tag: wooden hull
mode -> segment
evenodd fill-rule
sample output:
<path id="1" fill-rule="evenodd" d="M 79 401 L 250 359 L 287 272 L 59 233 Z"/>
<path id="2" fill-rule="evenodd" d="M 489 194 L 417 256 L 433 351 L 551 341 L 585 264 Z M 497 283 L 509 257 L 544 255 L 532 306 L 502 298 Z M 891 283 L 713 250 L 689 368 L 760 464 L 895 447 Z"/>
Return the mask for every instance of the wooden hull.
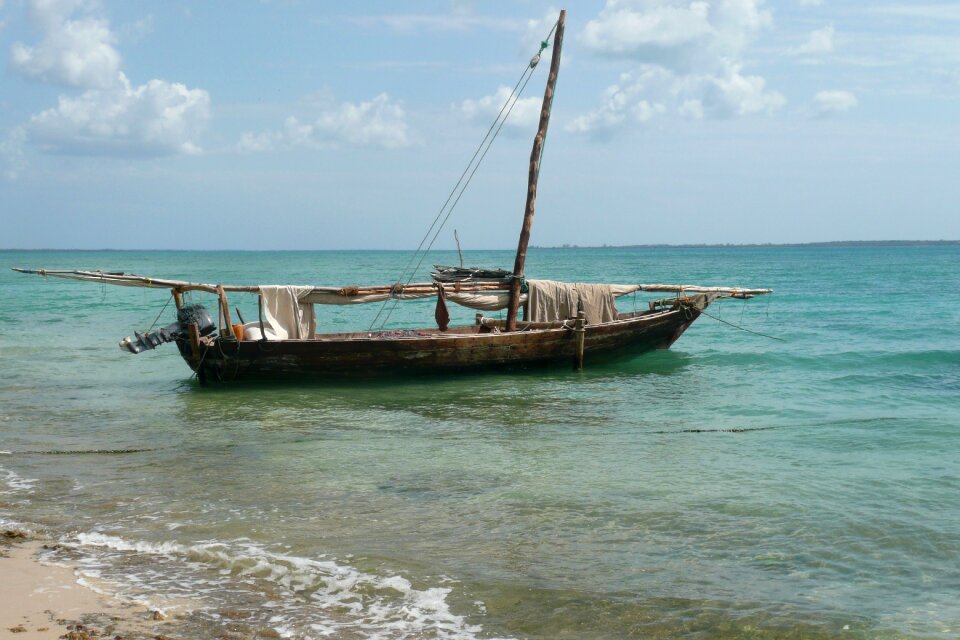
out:
<path id="1" fill-rule="evenodd" d="M 321 335 L 315 340 L 247 341 L 204 339 L 196 352 L 188 344 L 179 343 L 181 353 L 202 382 L 247 379 L 377 377 L 456 373 L 495 369 L 506 370 L 542 366 L 573 367 L 577 351 L 576 334 L 569 323 L 545 328 L 530 328 L 514 332 L 500 332 L 484 326 L 454 327 L 443 333 L 433 329 L 420 331 Z M 672 309 L 636 314 L 621 314 L 620 320 L 584 327 L 584 361 L 586 366 L 599 361 L 632 356 L 655 349 L 668 348 L 700 314 L 705 304 L 679 305 Z"/>

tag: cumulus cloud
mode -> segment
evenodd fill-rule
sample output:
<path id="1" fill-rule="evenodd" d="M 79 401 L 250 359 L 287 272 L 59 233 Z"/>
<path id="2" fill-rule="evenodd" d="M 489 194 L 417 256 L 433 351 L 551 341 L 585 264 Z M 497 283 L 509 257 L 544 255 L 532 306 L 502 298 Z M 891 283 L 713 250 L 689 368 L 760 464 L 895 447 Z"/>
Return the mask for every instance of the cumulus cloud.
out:
<path id="1" fill-rule="evenodd" d="M 790 51 L 793 55 L 806 56 L 816 56 L 831 53 L 834 48 L 834 26 L 831 24 L 820 29 L 812 31 L 804 43 Z"/>
<path id="2" fill-rule="evenodd" d="M 412 142 L 402 103 L 393 100 L 384 92 L 370 100 L 357 104 L 345 102 L 334 108 L 323 110 L 310 121 L 305 123 L 293 116 L 288 117 L 280 130 L 257 133 L 249 132 L 243 134 L 238 144 L 239 149 L 252 152 L 291 148 L 325 148 L 341 146 L 369 146 L 393 149 L 409 146 Z"/>
<path id="3" fill-rule="evenodd" d="M 692 84 L 692 93 L 703 95 L 702 101 L 708 113 L 721 117 L 738 116 L 775 112 L 787 102 L 779 92 L 765 90 L 765 78 L 754 75 L 743 75 L 741 66 L 730 64 L 723 73 L 692 78 L 692 82 L 683 82 L 684 86 Z"/>
<path id="4" fill-rule="evenodd" d="M 204 90 L 190 89 L 181 84 L 155 80 L 133 87 L 121 72 L 117 86 L 107 89 L 91 89 L 76 97 L 60 97 L 57 106 L 34 115 L 25 126 L 29 139 L 45 151 L 71 155 L 154 156 L 176 154 L 197 154 L 201 149 L 192 141 L 209 118 L 209 96 Z"/>
<path id="5" fill-rule="evenodd" d="M 73 12 L 87 8 L 85 3 L 78 0 L 36 0 L 30 4 L 30 18 L 43 34 L 41 41 L 34 47 L 18 42 L 12 45 L 10 58 L 12 68 L 25 77 L 47 83 L 86 89 L 111 87 L 116 83 L 121 64 L 121 56 L 114 46 L 116 39 L 107 22 L 90 16 L 72 17 Z"/>
<path id="6" fill-rule="evenodd" d="M 628 122 L 644 123 L 666 110 L 665 105 L 640 98 L 646 93 L 662 93 L 659 89 L 672 81 L 672 73 L 659 67 L 649 65 L 634 72 L 628 72 L 621 75 L 619 83 L 608 87 L 603 94 L 602 105 L 599 109 L 574 119 L 566 126 L 566 130 L 575 133 L 589 133 L 599 135 L 609 134 Z"/>
<path id="7" fill-rule="evenodd" d="M 685 50 L 695 51 L 705 41 L 712 37 L 714 31 L 709 22 L 709 4 L 705 2 L 694 2 L 687 5 L 674 6 L 652 2 L 640 3 L 636 6 L 612 0 L 607 4 L 598 17 L 587 24 L 581 37 L 585 45 L 596 52 L 617 56 L 630 56 L 649 61 L 674 63 L 684 58 Z"/>
<path id="8" fill-rule="evenodd" d="M 814 101 L 818 115 L 828 115 L 848 111 L 858 105 L 858 100 L 854 94 L 845 90 L 825 90 L 817 93 L 814 97 Z"/>
<path id="9" fill-rule="evenodd" d="M 459 107 L 459 111 L 468 119 L 477 123 L 488 125 L 495 119 L 505 104 L 514 94 L 508 86 L 500 86 L 494 94 L 474 100 L 468 99 L 463 101 Z M 542 103 L 541 98 L 532 97 L 517 99 L 505 125 L 517 128 L 526 128 L 534 125 L 538 122 Z"/>
<path id="10" fill-rule="evenodd" d="M 194 140 L 210 117 L 210 99 L 206 91 L 155 78 L 142 85 L 133 85 L 121 69 L 121 57 L 115 46 L 117 39 L 108 22 L 91 14 L 96 5 L 85 0 L 32 0 L 28 5 L 31 20 L 41 34 L 40 43 L 30 46 L 18 42 L 11 47 L 11 64 L 14 70 L 26 78 L 53 85 L 83 90 L 79 95 L 60 95 L 57 106 L 34 115 L 21 128 L 26 140 L 46 152 L 70 155 L 117 155 L 129 157 L 200 153 L 200 148 Z"/>
<path id="11" fill-rule="evenodd" d="M 686 118 L 727 117 L 773 112 L 787 102 L 780 93 L 767 89 L 764 77 L 743 73 L 742 53 L 758 32 L 772 24 L 772 14 L 762 8 L 762 0 L 609 0 L 598 16 L 587 23 L 580 37 L 584 45 L 596 54 L 623 61 L 632 67 L 604 92 L 600 108 L 571 121 L 566 129 L 579 133 L 598 133 L 649 120 L 659 114 L 673 112 Z"/>
<path id="12" fill-rule="evenodd" d="M 772 24 L 772 15 L 759 7 L 763 0 L 719 0 L 715 2 L 672 0 L 609 0 L 598 17 L 588 22 L 581 37 L 584 44 L 595 52 L 609 56 L 633 58 L 641 62 L 658 64 L 678 71 L 713 63 L 718 59 L 738 54 L 757 31 Z"/>

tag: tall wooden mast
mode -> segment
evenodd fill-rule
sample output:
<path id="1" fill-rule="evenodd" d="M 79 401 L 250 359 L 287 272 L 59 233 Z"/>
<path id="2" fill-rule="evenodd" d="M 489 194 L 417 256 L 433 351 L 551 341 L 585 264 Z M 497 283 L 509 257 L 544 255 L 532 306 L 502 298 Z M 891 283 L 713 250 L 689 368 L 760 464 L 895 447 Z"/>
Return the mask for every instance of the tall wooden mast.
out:
<path id="1" fill-rule="evenodd" d="M 506 331 L 516 331 L 516 318 L 518 309 L 527 250 L 535 211 L 536 195 L 541 156 L 549 122 L 556 81 L 558 74 L 565 22 L 566 10 L 561 10 L 555 32 L 550 70 L 542 104 L 538 132 L 535 138 L 530 158 L 528 188 L 525 210 L 514 267 L 506 323 Z"/>

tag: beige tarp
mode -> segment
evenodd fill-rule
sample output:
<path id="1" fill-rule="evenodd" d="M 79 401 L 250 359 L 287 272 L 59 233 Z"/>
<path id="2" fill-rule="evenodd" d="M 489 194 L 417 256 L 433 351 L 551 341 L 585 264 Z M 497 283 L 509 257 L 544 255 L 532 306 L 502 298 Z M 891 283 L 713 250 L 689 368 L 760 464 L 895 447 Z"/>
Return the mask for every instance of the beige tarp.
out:
<path id="1" fill-rule="evenodd" d="M 456 293 L 446 288 L 446 296 L 447 300 L 472 309 L 491 311 L 503 309 L 507 307 L 509 303 L 509 291 L 465 292 Z M 527 296 L 523 293 L 520 298 L 520 305 L 526 302 Z"/>
<path id="2" fill-rule="evenodd" d="M 582 306 L 587 324 L 595 324 L 617 320 L 618 314 L 614 300 L 615 295 L 622 295 L 638 289 L 634 286 L 578 283 L 567 283 L 545 280 L 528 280 L 529 310 L 528 320 L 535 322 L 554 322 L 576 317 L 578 309 Z"/>

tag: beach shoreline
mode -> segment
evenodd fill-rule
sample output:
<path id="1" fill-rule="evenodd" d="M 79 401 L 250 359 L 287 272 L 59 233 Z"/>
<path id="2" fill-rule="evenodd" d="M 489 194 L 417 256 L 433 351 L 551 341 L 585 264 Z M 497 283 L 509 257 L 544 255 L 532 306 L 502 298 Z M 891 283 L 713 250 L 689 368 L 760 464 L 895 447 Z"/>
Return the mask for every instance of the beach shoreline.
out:
<path id="1" fill-rule="evenodd" d="M 90 638 L 106 638 L 128 640 L 163 637 L 159 626 L 163 624 L 162 615 L 136 603 L 116 599 L 85 585 L 79 580 L 72 567 L 45 562 L 41 557 L 44 550 L 51 548 L 45 542 L 19 530 L 0 531 L 0 639 L 41 640 L 64 638 L 71 640 L 86 640 Z"/>

